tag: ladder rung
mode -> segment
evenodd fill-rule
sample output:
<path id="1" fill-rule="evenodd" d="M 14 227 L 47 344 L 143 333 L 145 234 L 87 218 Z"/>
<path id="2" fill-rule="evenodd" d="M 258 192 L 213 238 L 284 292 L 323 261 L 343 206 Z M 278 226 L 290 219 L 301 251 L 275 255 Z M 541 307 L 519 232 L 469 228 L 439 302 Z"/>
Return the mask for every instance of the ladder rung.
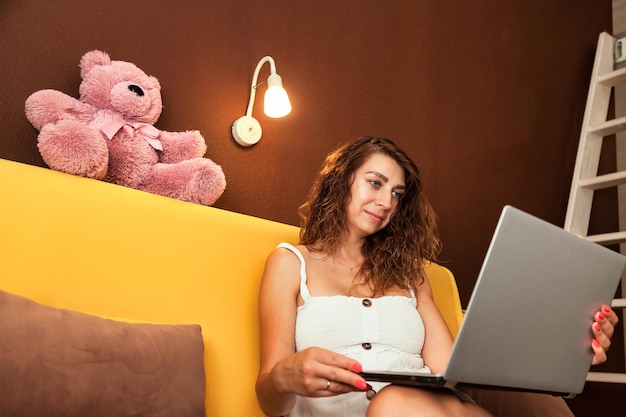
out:
<path id="1" fill-rule="evenodd" d="M 598 82 L 604 85 L 613 86 L 626 82 L 626 68 L 623 68 L 616 70 L 603 75 L 598 76 L 597 79 Z"/>
<path id="2" fill-rule="evenodd" d="M 586 236 L 585 239 L 589 240 L 596 243 L 603 245 L 610 245 L 615 244 L 622 243 L 626 242 L 626 232 L 621 231 L 619 232 L 615 232 L 600 234 Z"/>
<path id="3" fill-rule="evenodd" d="M 620 171 L 612 173 L 599 176 L 593 178 L 585 179 L 579 181 L 579 186 L 581 187 L 595 190 L 607 188 L 615 186 L 622 184 L 626 184 L 626 171 Z"/>
<path id="4" fill-rule="evenodd" d="M 616 299 L 612 300 L 611 305 L 611 307 L 618 308 L 626 308 L 626 299 L 622 298 L 618 299 Z"/>
<path id="5" fill-rule="evenodd" d="M 621 118 L 612 119 L 595 126 L 590 126 L 588 131 L 589 133 L 598 135 L 603 137 L 612 135 L 622 131 L 626 130 L 626 117 L 619 117 Z"/>
<path id="6" fill-rule="evenodd" d="M 601 372 L 588 372 L 586 381 L 591 382 L 601 382 L 622 383 L 626 383 L 626 373 Z"/>

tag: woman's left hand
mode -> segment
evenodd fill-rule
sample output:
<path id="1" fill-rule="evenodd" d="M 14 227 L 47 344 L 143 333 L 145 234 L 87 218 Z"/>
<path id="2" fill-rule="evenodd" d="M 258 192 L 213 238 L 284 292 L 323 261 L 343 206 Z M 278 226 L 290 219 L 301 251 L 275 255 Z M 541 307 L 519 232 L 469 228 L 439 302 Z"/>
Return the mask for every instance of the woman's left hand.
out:
<path id="1" fill-rule="evenodd" d="M 592 340 L 592 347 L 594 354 L 592 362 L 592 365 L 601 364 L 607 360 L 606 352 L 610 347 L 615 325 L 620 321 L 614 311 L 607 305 L 603 305 L 599 311 L 594 314 L 594 322 L 592 325 L 592 332 L 594 337 Z"/>

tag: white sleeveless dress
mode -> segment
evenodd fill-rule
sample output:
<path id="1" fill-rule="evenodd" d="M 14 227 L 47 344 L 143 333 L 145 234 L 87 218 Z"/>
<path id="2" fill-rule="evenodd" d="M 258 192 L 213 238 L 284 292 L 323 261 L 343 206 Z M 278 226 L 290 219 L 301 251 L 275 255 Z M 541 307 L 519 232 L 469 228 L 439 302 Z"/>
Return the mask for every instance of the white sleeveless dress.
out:
<path id="1" fill-rule="evenodd" d="M 365 370 L 386 370 L 424 372 L 431 372 L 424 364 L 421 354 L 425 333 L 423 322 L 416 308 L 417 303 L 414 293 L 411 297 L 399 296 L 387 296 L 376 298 L 361 298 L 341 295 L 333 296 L 311 296 L 307 285 L 306 266 L 304 258 L 296 247 L 282 242 L 278 247 L 286 248 L 294 253 L 300 260 L 300 294 L 305 303 L 297 311 L 295 338 L 296 350 L 300 351 L 313 346 L 325 348 L 346 355 L 359 361 Z M 295 406 L 289 414 L 290 417 L 364 417 L 369 401 L 364 392 L 354 392 L 327 398 L 316 398 L 298 397 Z M 381 383 L 370 383 L 376 391 L 387 385 Z"/>

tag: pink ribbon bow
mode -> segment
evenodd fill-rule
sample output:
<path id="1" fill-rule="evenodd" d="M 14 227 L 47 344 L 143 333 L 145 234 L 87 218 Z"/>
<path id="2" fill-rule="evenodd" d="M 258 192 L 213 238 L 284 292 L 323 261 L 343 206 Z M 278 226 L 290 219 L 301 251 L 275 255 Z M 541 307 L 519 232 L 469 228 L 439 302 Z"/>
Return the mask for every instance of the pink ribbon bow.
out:
<path id="1" fill-rule="evenodd" d="M 137 123 L 113 122 L 106 125 L 101 128 L 102 133 L 106 135 L 109 140 L 112 140 L 115 135 L 121 130 L 122 130 L 130 136 L 135 137 L 137 133 L 141 134 L 142 138 L 152 147 L 157 150 L 162 151 L 163 149 L 161 141 L 157 139 L 160 133 L 160 131 L 152 125 L 147 123 Z"/>

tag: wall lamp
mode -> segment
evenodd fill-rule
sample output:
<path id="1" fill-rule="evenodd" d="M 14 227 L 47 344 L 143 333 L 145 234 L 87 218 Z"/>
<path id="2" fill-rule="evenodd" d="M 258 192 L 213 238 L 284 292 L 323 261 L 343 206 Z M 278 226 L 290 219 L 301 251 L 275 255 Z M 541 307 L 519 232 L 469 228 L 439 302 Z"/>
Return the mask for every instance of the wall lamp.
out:
<path id="1" fill-rule="evenodd" d="M 264 99 L 264 113 L 268 116 L 274 118 L 279 118 L 288 115 L 292 108 L 287 94 L 283 86 L 281 77 L 277 74 L 274 59 L 269 56 L 264 56 L 257 65 L 253 76 L 251 88 L 249 104 L 245 115 L 237 119 L 232 126 L 232 134 L 237 143 L 243 146 L 250 146 L 256 144 L 260 139 L 262 135 L 262 129 L 260 124 L 252 115 L 252 111 L 256 93 L 259 72 L 264 63 L 269 62 L 270 66 L 270 74 L 267 80 L 268 87 Z"/>

